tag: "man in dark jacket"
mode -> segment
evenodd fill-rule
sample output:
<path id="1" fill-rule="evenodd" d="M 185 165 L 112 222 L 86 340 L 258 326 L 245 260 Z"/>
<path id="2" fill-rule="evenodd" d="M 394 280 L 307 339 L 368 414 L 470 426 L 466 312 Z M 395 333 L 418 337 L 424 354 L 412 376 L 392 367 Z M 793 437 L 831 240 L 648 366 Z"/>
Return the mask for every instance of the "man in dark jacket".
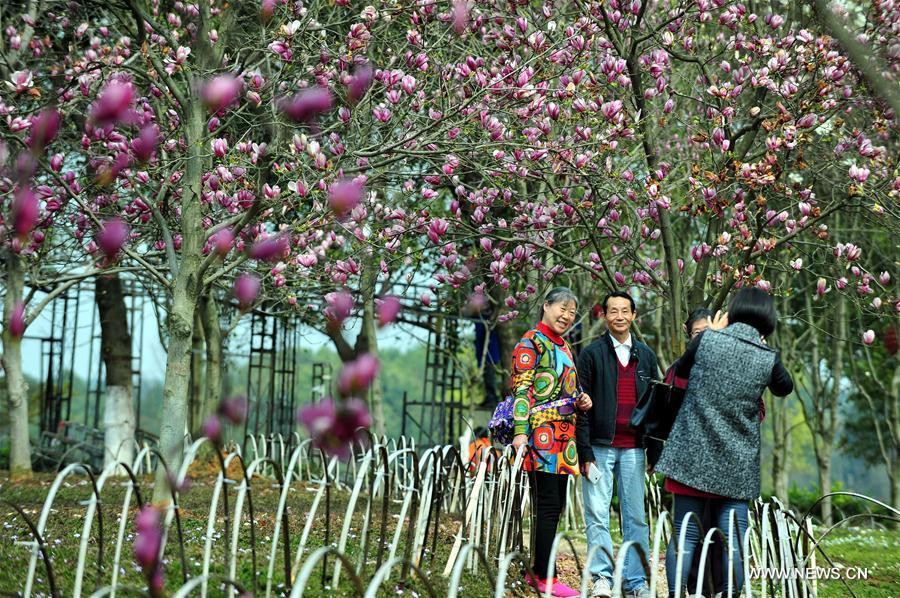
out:
<path id="1" fill-rule="evenodd" d="M 649 534 L 644 506 L 645 474 L 645 459 L 644 450 L 629 423 L 634 406 L 652 379 L 658 378 L 658 361 L 652 350 L 630 334 L 630 327 L 636 315 L 635 301 L 625 292 L 613 292 L 603 300 L 603 313 L 609 330 L 601 338 L 587 346 L 580 354 L 577 361 L 578 378 L 582 389 L 593 398 L 593 406 L 587 412 L 578 414 L 576 436 L 579 462 L 582 468 L 588 552 L 597 547 L 589 565 L 593 580 L 591 596 L 611 596 L 613 546 L 609 528 L 609 515 L 614 479 L 617 485 L 624 540 L 635 542 L 649 559 Z M 624 586 L 628 595 L 642 598 L 651 596 L 640 558 L 633 549 L 628 552 L 625 563 Z"/>

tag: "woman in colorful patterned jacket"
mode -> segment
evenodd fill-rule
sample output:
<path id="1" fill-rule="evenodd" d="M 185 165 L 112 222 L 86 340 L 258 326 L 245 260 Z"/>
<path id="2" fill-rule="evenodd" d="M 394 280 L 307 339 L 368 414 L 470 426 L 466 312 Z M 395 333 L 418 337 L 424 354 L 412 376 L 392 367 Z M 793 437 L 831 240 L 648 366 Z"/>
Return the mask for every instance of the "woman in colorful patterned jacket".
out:
<path id="1" fill-rule="evenodd" d="M 569 288 L 557 287 L 548 292 L 543 305 L 541 323 L 525 334 L 514 350 L 512 379 L 514 430 L 513 446 L 517 449 L 526 443 L 530 446 L 524 468 L 530 472 L 533 505 L 532 546 L 534 577 L 528 575 L 525 580 L 543 594 L 550 584 L 552 596 L 576 596 L 580 593 L 554 579 L 547 579 L 549 556 L 561 513 L 565 505 L 568 476 L 579 474 L 575 435 L 576 408 L 585 411 L 591 408 L 591 398 L 578 388 L 575 364 L 571 351 L 562 336 L 576 320 L 577 298 Z"/>

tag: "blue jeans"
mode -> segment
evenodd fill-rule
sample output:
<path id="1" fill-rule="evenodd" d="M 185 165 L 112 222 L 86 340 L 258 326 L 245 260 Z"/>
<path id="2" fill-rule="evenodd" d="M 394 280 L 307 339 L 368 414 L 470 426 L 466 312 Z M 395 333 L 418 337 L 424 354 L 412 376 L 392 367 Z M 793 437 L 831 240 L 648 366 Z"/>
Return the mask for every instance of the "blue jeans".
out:
<path id="1" fill-rule="evenodd" d="M 684 518 L 688 512 L 693 512 L 701 521 L 705 506 L 709 503 L 713 520 L 726 538 L 729 538 L 729 525 L 730 511 L 734 510 L 737 530 L 733 531 L 730 538 L 732 550 L 734 582 L 732 596 L 739 596 L 744 580 L 744 572 L 740 554 L 744 535 L 748 526 L 748 501 L 727 498 L 717 499 L 709 499 L 676 494 L 674 498 L 673 533 L 668 545 L 666 555 L 666 572 L 670 596 L 675 596 L 677 565 L 677 546 Z M 691 518 L 686 528 L 684 548 L 681 571 L 681 584 L 686 585 L 695 550 L 702 550 L 702 542 L 708 530 L 700 530 L 697 521 Z M 728 594 L 728 541 L 723 540 L 723 591 Z M 706 585 L 702 579 L 701 583 L 705 591 Z M 688 588 L 689 592 L 693 592 L 696 588 Z"/>
<path id="2" fill-rule="evenodd" d="M 586 476 L 582 477 L 588 551 L 597 546 L 597 551 L 588 565 L 593 579 L 603 577 L 611 582 L 613 575 L 613 546 L 609 526 L 609 518 L 614 478 L 616 482 L 623 529 L 624 541 L 634 541 L 642 550 L 649 561 L 649 531 L 646 521 L 644 497 L 645 493 L 645 465 L 644 450 L 640 448 L 629 449 L 592 446 L 595 462 L 601 473 L 601 479 L 596 483 L 591 483 Z M 640 558 L 636 552 L 636 547 L 632 547 L 626 555 L 623 585 L 626 591 L 635 590 L 646 583 L 645 572 Z"/>

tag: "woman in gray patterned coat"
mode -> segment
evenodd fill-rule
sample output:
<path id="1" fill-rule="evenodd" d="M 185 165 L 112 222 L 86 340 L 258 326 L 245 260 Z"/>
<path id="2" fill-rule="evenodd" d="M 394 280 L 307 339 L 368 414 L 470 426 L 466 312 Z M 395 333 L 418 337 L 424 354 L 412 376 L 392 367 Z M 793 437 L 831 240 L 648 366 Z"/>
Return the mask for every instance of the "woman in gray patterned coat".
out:
<path id="1" fill-rule="evenodd" d="M 738 596 L 744 580 L 740 552 L 748 518 L 748 502 L 760 495 L 760 439 L 759 398 L 767 386 L 775 396 L 787 396 L 793 389 L 793 382 L 776 351 L 765 344 L 763 340 L 775 330 L 777 315 L 772 298 L 760 288 L 742 288 L 732 300 L 727 314 L 718 314 L 709 329 L 694 339 L 678 363 L 675 376 L 688 379 L 685 398 L 655 470 L 667 476 L 664 488 L 674 494 L 673 520 L 674 530 L 666 555 L 666 567 L 670 596 L 674 596 L 676 587 L 686 582 L 694 551 L 702 539 L 697 520 L 707 506 L 711 509 L 718 527 L 728 537 L 733 565 L 729 568 L 727 548 L 723 564 L 727 596 Z M 682 528 L 687 525 L 681 569 L 677 567 L 677 546 Z M 730 526 L 733 511 L 736 530 Z"/>

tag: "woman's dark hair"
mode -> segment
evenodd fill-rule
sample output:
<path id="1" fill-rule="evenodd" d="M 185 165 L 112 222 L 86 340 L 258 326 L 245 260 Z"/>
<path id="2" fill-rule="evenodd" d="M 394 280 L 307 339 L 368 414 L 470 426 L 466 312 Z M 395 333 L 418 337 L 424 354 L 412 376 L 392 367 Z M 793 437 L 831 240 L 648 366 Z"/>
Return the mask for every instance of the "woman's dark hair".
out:
<path id="1" fill-rule="evenodd" d="M 777 314 L 772 296 L 757 287 L 744 287 L 732 298 L 728 312 L 728 318 L 729 324 L 740 322 L 754 327 L 764 338 L 769 336 L 775 331 L 777 320 Z"/>
<path id="2" fill-rule="evenodd" d="M 691 312 L 685 324 L 686 335 L 690 336 L 693 325 L 699 320 L 711 318 L 713 314 L 711 310 L 706 308 L 697 308 Z"/>
<path id="3" fill-rule="evenodd" d="M 544 303 L 555 304 L 555 303 L 573 301 L 577 307 L 578 303 L 578 299 L 574 292 L 567 287 L 560 286 L 550 290 L 545 297 Z M 544 309 L 542 303 L 540 311 L 540 317 L 543 318 Z"/>
<path id="4" fill-rule="evenodd" d="M 602 304 L 604 313 L 607 311 L 608 301 L 612 298 L 622 298 L 627 299 L 630 303 L 631 308 L 632 312 L 636 312 L 636 304 L 634 300 L 627 292 L 621 291 L 615 291 L 606 295 L 603 300 Z"/>

